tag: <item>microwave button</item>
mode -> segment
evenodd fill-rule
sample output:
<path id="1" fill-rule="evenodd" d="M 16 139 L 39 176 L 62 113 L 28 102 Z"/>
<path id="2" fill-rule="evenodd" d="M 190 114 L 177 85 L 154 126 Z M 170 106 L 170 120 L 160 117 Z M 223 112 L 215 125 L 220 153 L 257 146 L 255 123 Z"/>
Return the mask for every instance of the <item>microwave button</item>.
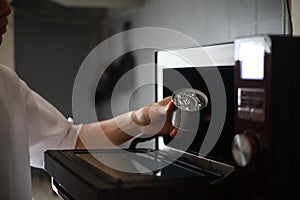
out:
<path id="1" fill-rule="evenodd" d="M 252 108 L 251 111 L 251 119 L 254 121 L 258 121 L 263 122 L 265 119 L 265 114 L 264 109 L 256 109 Z"/>
<path id="2" fill-rule="evenodd" d="M 250 119 L 250 116 L 251 112 L 250 114 L 250 109 L 247 107 L 238 107 L 238 118 L 243 119 Z"/>

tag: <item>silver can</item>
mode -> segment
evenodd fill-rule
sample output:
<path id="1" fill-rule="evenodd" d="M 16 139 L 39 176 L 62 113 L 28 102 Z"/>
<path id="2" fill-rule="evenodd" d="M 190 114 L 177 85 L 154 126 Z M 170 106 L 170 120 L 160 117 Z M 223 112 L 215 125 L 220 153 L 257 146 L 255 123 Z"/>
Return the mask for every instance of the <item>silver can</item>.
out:
<path id="1" fill-rule="evenodd" d="M 197 129 L 199 124 L 200 116 L 200 110 L 201 110 L 206 107 L 208 103 L 208 99 L 206 95 L 202 92 L 198 90 L 191 88 L 181 88 L 183 89 L 176 90 L 172 95 L 172 101 L 175 105 L 175 109 L 173 113 L 172 114 L 172 125 L 180 130 L 185 131 L 192 131 Z"/>

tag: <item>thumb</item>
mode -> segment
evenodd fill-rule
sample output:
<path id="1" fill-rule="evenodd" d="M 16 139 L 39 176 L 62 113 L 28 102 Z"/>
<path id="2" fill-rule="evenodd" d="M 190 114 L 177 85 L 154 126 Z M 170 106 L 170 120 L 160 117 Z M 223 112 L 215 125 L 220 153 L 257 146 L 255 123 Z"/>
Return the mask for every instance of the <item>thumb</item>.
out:
<path id="1" fill-rule="evenodd" d="M 170 114 L 174 111 L 175 107 L 174 103 L 171 101 L 167 104 L 166 109 L 166 113 L 169 114 Z"/>

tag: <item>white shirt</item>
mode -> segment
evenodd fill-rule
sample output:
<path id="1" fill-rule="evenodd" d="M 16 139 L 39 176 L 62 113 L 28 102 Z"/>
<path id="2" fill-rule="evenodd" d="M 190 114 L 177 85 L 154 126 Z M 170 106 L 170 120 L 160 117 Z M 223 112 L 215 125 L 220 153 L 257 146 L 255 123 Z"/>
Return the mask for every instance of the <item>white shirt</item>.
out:
<path id="1" fill-rule="evenodd" d="M 13 70 L 0 64 L 0 155 L 1 160 L 0 169 L 0 198 L 8 200 L 26 200 L 32 199 L 31 194 L 31 181 L 30 166 L 43 168 L 44 162 L 43 154 L 45 150 L 52 149 L 74 149 L 81 126 L 82 125 L 75 125 L 67 120 L 59 111 L 42 97 L 28 87 L 17 75 Z"/>

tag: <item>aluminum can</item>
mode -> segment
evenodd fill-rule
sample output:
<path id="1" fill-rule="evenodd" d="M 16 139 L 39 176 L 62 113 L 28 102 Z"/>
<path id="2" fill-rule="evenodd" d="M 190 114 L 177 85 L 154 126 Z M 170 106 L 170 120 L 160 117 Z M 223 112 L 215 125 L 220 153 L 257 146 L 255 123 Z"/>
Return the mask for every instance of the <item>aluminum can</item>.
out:
<path id="1" fill-rule="evenodd" d="M 172 125 L 180 130 L 185 131 L 193 131 L 198 128 L 199 123 L 200 119 L 200 110 L 201 110 L 206 107 L 208 103 L 208 99 L 206 95 L 202 92 L 196 89 L 190 88 L 183 88 L 173 92 L 171 99 L 175 106 L 175 110 L 172 114 L 171 122 L 172 120 Z"/>

